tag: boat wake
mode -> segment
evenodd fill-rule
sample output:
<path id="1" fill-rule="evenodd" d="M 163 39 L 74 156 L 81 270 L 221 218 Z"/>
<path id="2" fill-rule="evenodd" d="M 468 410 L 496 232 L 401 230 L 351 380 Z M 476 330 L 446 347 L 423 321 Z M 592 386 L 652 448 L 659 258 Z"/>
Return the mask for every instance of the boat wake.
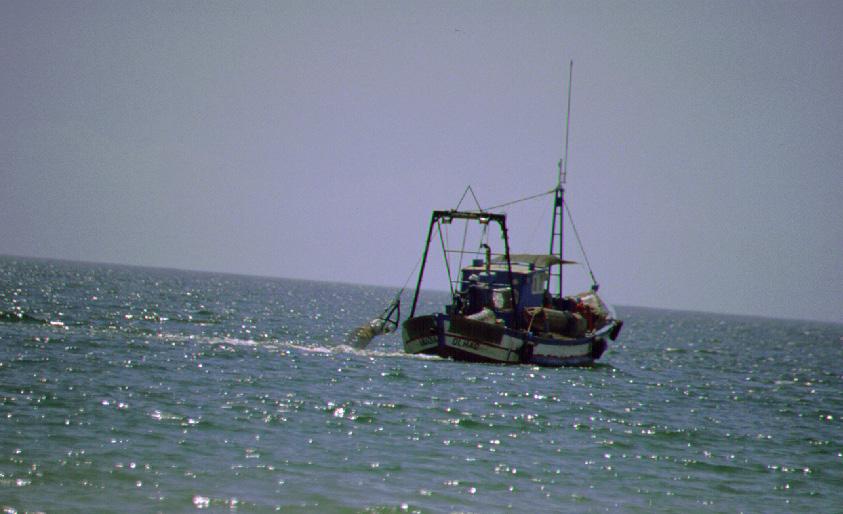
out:
<path id="1" fill-rule="evenodd" d="M 402 349 L 389 350 L 385 349 L 357 348 L 346 343 L 345 342 L 330 346 L 318 345 L 310 345 L 299 342 L 287 342 L 279 341 L 278 346 L 297 350 L 305 353 L 331 355 L 353 355 L 362 357 L 377 358 L 395 358 L 421 360 L 445 360 L 438 356 L 421 354 L 414 355 L 405 353 Z"/>
<path id="2" fill-rule="evenodd" d="M 349 344 L 345 341 L 329 344 L 296 340 L 271 339 L 267 340 L 242 339 L 228 336 L 210 336 L 175 334 L 164 334 L 157 335 L 158 339 L 175 343 L 185 343 L 204 344 L 221 348 L 258 348 L 272 352 L 288 352 L 293 351 L 308 354 L 329 356 L 334 355 L 350 355 L 374 358 L 396 358 L 420 360 L 443 360 L 440 356 L 421 354 L 414 355 L 405 353 L 401 348 L 392 349 L 384 348 L 358 348 Z"/>

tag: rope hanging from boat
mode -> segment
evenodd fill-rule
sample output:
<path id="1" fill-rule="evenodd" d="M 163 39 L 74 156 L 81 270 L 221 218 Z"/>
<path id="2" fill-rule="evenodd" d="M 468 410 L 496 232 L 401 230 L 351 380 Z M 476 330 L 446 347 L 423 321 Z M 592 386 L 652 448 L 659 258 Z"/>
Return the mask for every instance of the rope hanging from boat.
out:
<path id="1" fill-rule="evenodd" d="M 441 223 L 437 220 L 437 228 L 441 245 L 447 273 L 448 275 L 448 281 L 451 295 L 452 297 L 454 293 L 452 276 L 448 259 L 447 248 L 444 241 L 441 227 Z"/>
<path id="2" fill-rule="evenodd" d="M 398 293 L 399 297 L 407 287 L 410 281 L 416 274 L 416 272 L 422 260 L 422 256 L 420 255 L 414 267 L 408 275 L 399 292 Z"/>
<path id="3" fill-rule="evenodd" d="M 579 247 L 587 267 L 588 272 L 591 278 L 592 284 L 591 289 L 596 292 L 599 287 L 593 272 L 588 258 L 570 211 L 567 202 L 563 204 L 577 241 Z"/>

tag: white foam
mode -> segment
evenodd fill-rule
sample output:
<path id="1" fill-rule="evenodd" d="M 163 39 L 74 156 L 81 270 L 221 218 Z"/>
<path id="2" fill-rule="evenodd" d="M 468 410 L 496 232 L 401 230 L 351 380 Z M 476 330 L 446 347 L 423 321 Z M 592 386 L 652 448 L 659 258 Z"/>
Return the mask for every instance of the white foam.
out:
<path id="1" fill-rule="evenodd" d="M 406 358 L 424 360 L 442 360 L 438 356 L 423 354 L 408 354 L 397 348 L 383 348 L 379 349 L 365 348 L 356 348 L 345 343 L 345 341 L 334 344 L 311 344 L 298 340 L 283 340 L 275 339 L 264 341 L 258 341 L 251 339 L 243 339 L 227 336 L 209 336 L 161 333 L 157 337 L 162 340 L 176 342 L 191 342 L 219 346 L 226 346 L 252 348 L 260 348 L 272 351 L 282 351 L 286 349 L 293 350 L 309 354 L 324 355 L 350 354 L 364 357 L 379 358 Z"/>

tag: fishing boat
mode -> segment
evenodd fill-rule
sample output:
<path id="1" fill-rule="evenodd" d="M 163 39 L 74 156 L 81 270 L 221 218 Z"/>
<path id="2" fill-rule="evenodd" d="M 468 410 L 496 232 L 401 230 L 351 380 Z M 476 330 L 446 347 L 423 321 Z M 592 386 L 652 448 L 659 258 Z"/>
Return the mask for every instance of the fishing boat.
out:
<path id="1" fill-rule="evenodd" d="M 506 215 L 499 213 L 450 210 L 433 211 L 410 316 L 402 325 L 402 336 L 405 352 L 412 354 L 430 354 L 462 361 L 553 366 L 589 365 L 601 357 L 607 347 L 607 341 L 616 339 L 622 326 L 611 307 L 598 296 L 596 283 L 589 291 L 567 296 L 549 293 L 548 282 L 554 275 L 561 278 L 561 272 L 553 273 L 553 268 L 572 263 L 555 254 L 510 254 Z M 461 269 L 455 283 L 450 303 L 445 306 L 444 312 L 415 316 L 418 297 L 434 231 L 455 220 L 464 220 L 485 225 L 495 225 L 499 228 L 504 246 L 502 254 L 493 254 L 489 245 L 485 245 L 486 256 Z"/>
<path id="2" fill-rule="evenodd" d="M 559 161 L 557 186 L 546 194 L 554 194 L 549 254 L 511 253 L 506 214 L 482 209 L 464 210 L 434 210 L 431 216 L 409 318 L 401 324 L 404 351 L 410 354 L 430 354 L 461 361 L 549 366 L 591 365 L 604 354 L 609 341 L 617 338 L 623 325 L 611 307 L 598 296 L 598 285 L 589 267 L 592 283 L 590 290 L 572 295 L 563 295 L 563 267 L 573 263 L 563 257 L 563 225 L 566 208 L 564 196 L 567 171 L 567 121 L 566 126 L 565 158 Z M 444 255 L 451 299 L 442 312 L 416 315 L 422 283 L 434 233 L 438 233 Z M 456 221 L 478 226 L 484 235 L 481 244 L 469 265 L 458 269 L 456 277 L 452 276 L 448 256 L 456 252 L 461 256 L 467 253 L 464 247 L 458 250 L 446 248 L 442 230 Z M 503 247 L 492 252 L 489 227 L 497 227 Z M 568 111 L 570 114 L 570 85 L 569 81 Z"/>

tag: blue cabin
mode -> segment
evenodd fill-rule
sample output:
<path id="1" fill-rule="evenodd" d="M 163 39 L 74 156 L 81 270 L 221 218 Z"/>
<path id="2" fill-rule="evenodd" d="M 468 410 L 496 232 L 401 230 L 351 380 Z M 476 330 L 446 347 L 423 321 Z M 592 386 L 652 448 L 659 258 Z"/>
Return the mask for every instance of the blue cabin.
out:
<path id="1" fill-rule="evenodd" d="M 446 313 L 467 316 L 481 312 L 485 308 L 493 310 L 497 318 L 503 319 L 507 326 L 511 326 L 515 316 L 523 320 L 523 309 L 530 307 L 538 307 L 548 304 L 550 298 L 546 291 L 549 274 L 549 265 L 560 261 L 551 256 L 541 255 L 512 255 L 510 268 L 503 261 L 491 262 L 476 258 L 469 267 L 462 268 L 452 303 L 446 307 Z M 510 269 L 512 280 L 510 285 Z"/>

